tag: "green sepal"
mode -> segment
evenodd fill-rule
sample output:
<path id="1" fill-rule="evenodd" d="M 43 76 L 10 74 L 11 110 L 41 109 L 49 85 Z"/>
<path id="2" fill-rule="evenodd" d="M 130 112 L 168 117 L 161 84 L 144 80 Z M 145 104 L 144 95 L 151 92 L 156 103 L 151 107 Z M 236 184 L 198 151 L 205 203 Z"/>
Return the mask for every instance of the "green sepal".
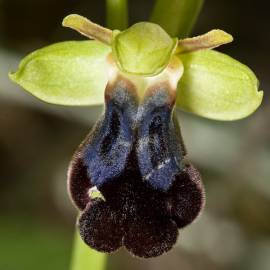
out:
<path id="1" fill-rule="evenodd" d="M 177 40 L 170 37 L 159 25 L 147 22 L 141 22 L 135 24 L 123 32 L 114 31 L 114 37 L 112 45 L 113 54 L 116 62 L 120 70 L 126 73 L 147 76 L 153 76 L 160 73 L 168 64 L 172 56 L 177 44 Z"/>
<path id="2" fill-rule="evenodd" d="M 184 66 L 184 74 L 178 85 L 177 107 L 200 116 L 216 120 L 236 120 L 246 117 L 254 112 L 258 108 L 262 101 L 263 96 L 263 92 L 258 90 L 258 81 L 254 73 L 246 66 L 226 55 L 216 51 L 210 50 L 205 50 L 182 55 L 179 56 Z"/>
<path id="3" fill-rule="evenodd" d="M 104 91 L 107 81 L 107 66 L 106 57 L 111 51 L 110 47 L 97 41 L 68 41 L 51 45 L 38 50 L 25 57 L 21 62 L 17 71 L 9 74 L 10 78 L 32 94 L 42 100 L 49 103 L 65 105 L 89 105 L 102 104 L 104 99 Z"/>

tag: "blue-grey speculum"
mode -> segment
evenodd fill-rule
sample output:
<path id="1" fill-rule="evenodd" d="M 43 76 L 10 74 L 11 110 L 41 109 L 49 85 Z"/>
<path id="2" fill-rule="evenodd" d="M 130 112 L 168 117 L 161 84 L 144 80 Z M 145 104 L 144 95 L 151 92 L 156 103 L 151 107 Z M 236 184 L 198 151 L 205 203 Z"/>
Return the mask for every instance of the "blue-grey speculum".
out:
<path id="1" fill-rule="evenodd" d="M 189 224 L 195 219 L 202 208 L 204 201 L 204 193 L 200 175 L 187 159 L 177 119 L 174 114 L 175 97 L 170 90 L 170 84 L 165 82 L 153 84 L 146 91 L 143 100 L 139 100 L 134 84 L 120 74 L 115 81 L 108 83 L 105 92 L 105 110 L 103 115 L 77 150 L 74 155 L 70 165 L 68 180 L 69 190 L 73 201 L 81 212 L 78 222 L 79 230 L 82 238 L 90 247 L 103 252 L 112 252 L 123 246 L 134 255 L 147 258 L 158 256 L 170 250 L 177 240 L 178 230 Z M 88 191 L 95 186 L 101 193 L 104 198 L 91 198 Z"/>

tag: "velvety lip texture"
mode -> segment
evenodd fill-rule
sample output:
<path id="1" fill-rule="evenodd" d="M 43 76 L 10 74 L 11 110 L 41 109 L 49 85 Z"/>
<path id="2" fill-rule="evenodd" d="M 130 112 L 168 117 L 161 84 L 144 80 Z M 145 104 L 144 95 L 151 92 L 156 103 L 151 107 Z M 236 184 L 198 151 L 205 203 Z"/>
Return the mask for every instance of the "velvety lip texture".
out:
<path id="1" fill-rule="evenodd" d="M 122 77 L 118 77 L 114 82 L 108 83 L 105 93 L 105 112 L 83 143 L 79 147 L 71 162 L 68 180 L 69 190 L 74 203 L 82 212 L 78 221 L 79 230 L 82 238 L 90 247 L 103 252 L 112 252 L 123 246 L 133 254 L 145 258 L 158 256 L 170 250 L 177 240 L 178 234 L 178 229 L 184 227 L 195 219 L 202 208 L 204 201 L 204 194 L 203 187 L 199 173 L 187 160 L 177 119 L 173 115 L 175 96 L 168 83 L 156 83 L 149 88 L 142 102 L 138 100 L 135 86 L 129 81 Z M 103 198 L 91 198 L 88 191 L 95 186 L 102 194 Z"/>

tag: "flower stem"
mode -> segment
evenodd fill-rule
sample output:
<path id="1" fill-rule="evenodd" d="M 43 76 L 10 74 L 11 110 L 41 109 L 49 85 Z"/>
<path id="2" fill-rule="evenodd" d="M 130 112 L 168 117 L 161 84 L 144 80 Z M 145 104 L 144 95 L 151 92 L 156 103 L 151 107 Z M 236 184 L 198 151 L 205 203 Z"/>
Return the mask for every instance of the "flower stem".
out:
<path id="1" fill-rule="evenodd" d="M 187 37 L 190 33 L 196 21 L 202 7 L 204 0 L 157 0 L 153 10 L 150 20 L 151 21 L 158 24 L 164 28 L 164 30 L 172 36 L 175 37 L 183 38 Z"/>
<path id="2" fill-rule="evenodd" d="M 123 30 L 127 28 L 128 26 L 128 1 L 126 0 L 106 0 L 106 13 L 107 23 L 107 27 L 113 30 L 117 29 L 119 30 Z"/>
<path id="3" fill-rule="evenodd" d="M 94 250 L 89 248 L 81 239 L 81 238 L 78 232 L 76 232 L 74 242 L 72 258 L 70 270 L 105 270 L 106 268 L 106 254 L 102 253 L 100 253 Z"/>

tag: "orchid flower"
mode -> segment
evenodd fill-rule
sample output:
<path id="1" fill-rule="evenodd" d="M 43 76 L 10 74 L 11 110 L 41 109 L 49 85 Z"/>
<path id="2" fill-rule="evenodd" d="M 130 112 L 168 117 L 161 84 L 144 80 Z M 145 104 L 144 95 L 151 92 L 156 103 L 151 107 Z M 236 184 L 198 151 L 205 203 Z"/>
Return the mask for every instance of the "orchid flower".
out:
<path id="1" fill-rule="evenodd" d="M 37 97 L 46 102 L 63 105 L 89 105 L 104 104 L 104 112 L 87 137 L 76 151 L 71 161 L 68 174 L 68 186 L 71 199 L 80 212 L 78 223 L 80 234 L 85 243 L 96 250 L 104 252 L 112 252 L 123 246 L 133 254 L 145 258 L 158 256 L 170 250 L 177 240 L 178 230 L 189 224 L 198 216 L 204 205 L 204 190 L 200 174 L 188 159 L 175 110 L 180 109 L 204 117 L 217 120 L 235 120 L 248 116 L 256 110 L 262 101 L 263 92 L 258 90 L 258 82 L 255 75 L 249 68 L 228 56 L 212 49 L 234 40 L 231 35 L 221 30 L 214 30 L 197 37 L 181 39 L 171 36 L 157 24 L 148 22 L 137 23 L 123 31 L 108 29 L 96 24 L 81 16 L 72 14 L 66 17 L 63 22 L 63 26 L 72 28 L 92 40 L 63 42 L 46 47 L 30 54 L 22 61 L 17 72 L 10 74 L 10 78 Z M 100 197 L 93 196 L 93 191 L 99 191 Z"/>

